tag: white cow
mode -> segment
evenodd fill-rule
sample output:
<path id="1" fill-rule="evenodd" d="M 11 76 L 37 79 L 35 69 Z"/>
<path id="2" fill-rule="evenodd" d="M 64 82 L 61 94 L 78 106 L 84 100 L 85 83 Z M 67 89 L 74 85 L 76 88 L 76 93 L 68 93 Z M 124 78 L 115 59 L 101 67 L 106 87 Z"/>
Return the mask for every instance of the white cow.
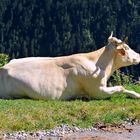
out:
<path id="1" fill-rule="evenodd" d="M 114 71 L 121 67 L 140 63 L 140 55 L 132 50 L 126 43 L 112 36 L 112 33 L 108 40 L 108 44 L 104 47 L 94 52 L 78 54 L 67 56 L 52 58 L 34 58 L 16 59 L 12 61 L 0 69 L 0 98 L 4 98 L 8 99 L 15 98 L 24 98 L 26 97 L 34 99 L 54 99 L 67 100 L 78 97 L 83 96 L 89 97 L 95 99 L 104 99 L 110 97 L 115 93 L 123 93 L 133 98 L 140 98 L 140 94 L 133 91 L 126 90 L 125 88 L 121 86 L 107 87 L 107 81 Z"/>

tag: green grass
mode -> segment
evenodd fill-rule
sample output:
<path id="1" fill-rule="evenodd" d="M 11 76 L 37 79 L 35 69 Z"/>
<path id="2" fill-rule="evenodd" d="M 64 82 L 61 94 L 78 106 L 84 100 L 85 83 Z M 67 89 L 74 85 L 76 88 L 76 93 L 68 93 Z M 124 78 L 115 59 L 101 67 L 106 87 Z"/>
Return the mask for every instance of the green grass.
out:
<path id="1" fill-rule="evenodd" d="M 140 119 L 140 100 L 136 99 L 131 99 L 127 98 L 126 99 L 124 95 L 116 95 L 111 98 L 112 99 L 106 100 L 99 100 L 83 101 L 79 100 L 71 101 L 49 101 L 21 99 L 22 100 L 0 100 L 0 132 L 19 131 L 19 130 L 32 131 L 44 129 L 48 129 L 52 128 L 57 125 L 65 124 L 66 123 L 70 125 L 74 124 L 81 127 L 88 127 L 92 126 L 96 123 L 98 122 L 111 123 L 120 123 L 124 121 L 128 118 L 134 118 L 136 117 L 139 121 Z M 136 86 L 127 86 L 127 88 L 140 92 L 140 87 Z"/>

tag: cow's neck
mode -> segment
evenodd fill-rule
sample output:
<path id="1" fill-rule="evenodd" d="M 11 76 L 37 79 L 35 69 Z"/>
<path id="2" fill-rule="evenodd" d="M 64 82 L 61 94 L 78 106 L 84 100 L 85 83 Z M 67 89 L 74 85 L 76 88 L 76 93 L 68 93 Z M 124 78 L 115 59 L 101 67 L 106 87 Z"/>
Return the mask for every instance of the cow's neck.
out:
<path id="1" fill-rule="evenodd" d="M 114 50 L 107 47 L 104 47 L 96 51 L 89 53 L 87 54 L 89 55 L 87 55 L 90 60 L 94 61 L 95 64 L 99 67 L 106 72 L 107 77 L 108 79 L 117 68 L 115 66 L 115 54 Z"/>

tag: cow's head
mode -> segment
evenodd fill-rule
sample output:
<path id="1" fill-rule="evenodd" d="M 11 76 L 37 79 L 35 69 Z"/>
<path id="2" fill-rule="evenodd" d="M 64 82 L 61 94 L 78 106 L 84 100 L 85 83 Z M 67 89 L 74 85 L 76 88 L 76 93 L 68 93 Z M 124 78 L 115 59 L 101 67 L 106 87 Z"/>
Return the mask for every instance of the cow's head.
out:
<path id="1" fill-rule="evenodd" d="M 139 54 L 134 51 L 126 44 L 126 40 L 124 41 L 120 41 L 122 40 L 115 38 L 117 37 L 113 37 L 113 31 L 108 39 L 108 43 L 112 46 L 113 46 L 114 49 L 116 53 L 115 52 L 116 56 L 116 62 L 120 67 L 127 66 L 140 63 L 140 54 Z"/>

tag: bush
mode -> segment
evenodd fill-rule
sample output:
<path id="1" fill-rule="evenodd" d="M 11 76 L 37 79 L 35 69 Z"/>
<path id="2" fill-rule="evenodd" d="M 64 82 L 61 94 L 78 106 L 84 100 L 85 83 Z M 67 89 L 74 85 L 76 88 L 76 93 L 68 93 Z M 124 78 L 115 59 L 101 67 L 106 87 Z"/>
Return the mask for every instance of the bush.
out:
<path id="1" fill-rule="evenodd" d="M 119 70 L 118 70 L 116 71 L 115 71 L 113 75 L 111 77 L 109 81 L 109 85 L 113 86 L 116 85 L 124 85 L 122 86 L 126 85 L 129 85 L 137 83 L 136 82 L 133 77 L 132 75 L 128 75 L 124 73 Z"/>
<path id="2" fill-rule="evenodd" d="M 9 59 L 9 56 L 5 54 L 0 54 L 0 67 L 1 67 L 8 63 Z"/>

